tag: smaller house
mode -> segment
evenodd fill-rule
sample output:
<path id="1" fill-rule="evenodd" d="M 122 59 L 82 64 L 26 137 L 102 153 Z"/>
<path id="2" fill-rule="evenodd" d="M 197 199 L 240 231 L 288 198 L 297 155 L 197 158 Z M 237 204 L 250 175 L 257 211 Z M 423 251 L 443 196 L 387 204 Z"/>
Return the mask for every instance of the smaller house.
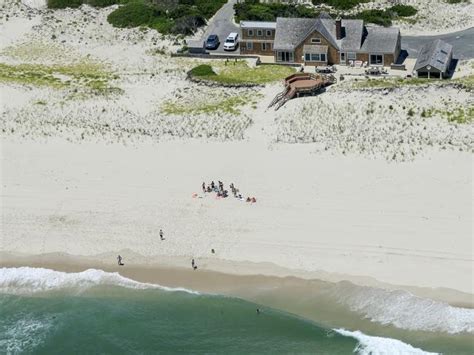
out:
<path id="1" fill-rule="evenodd" d="M 240 46 L 242 54 L 253 54 L 273 56 L 274 52 L 273 48 L 275 36 L 276 26 L 276 22 L 246 21 L 241 21 L 240 25 L 242 34 Z"/>
<path id="2" fill-rule="evenodd" d="M 444 78 L 449 77 L 450 67 L 451 69 L 453 46 L 439 39 L 428 43 L 423 46 L 420 51 L 414 68 L 417 76 L 421 78 Z"/>

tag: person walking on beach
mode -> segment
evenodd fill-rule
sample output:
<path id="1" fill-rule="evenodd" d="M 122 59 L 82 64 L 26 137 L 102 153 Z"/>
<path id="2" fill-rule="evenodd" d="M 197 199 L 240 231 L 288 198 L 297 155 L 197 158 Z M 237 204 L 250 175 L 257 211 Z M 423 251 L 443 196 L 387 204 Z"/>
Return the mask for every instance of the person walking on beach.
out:
<path id="1" fill-rule="evenodd" d="M 193 258 L 191 263 L 192 265 L 193 270 L 196 270 L 197 268 L 197 266 L 195 262 L 194 258 Z"/>
<path id="2" fill-rule="evenodd" d="M 206 193 L 206 186 L 204 181 L 202 184 L 202 187 L 203 193 Z"/>
<path id="3" fill-rule="evenodd" d="M 118 255 L 117 260 L 118 260 L 118 264 L 119 266 L 123 266 L 125 264 L 122 263 L 122 259 L 121 255 Z"/>
<path id="4" fill-rule="evenodd" d="M 163 242 L 164 238 L 164 234 L 161 228 L 159 234 L 160 236 L 160 238 Z"/>

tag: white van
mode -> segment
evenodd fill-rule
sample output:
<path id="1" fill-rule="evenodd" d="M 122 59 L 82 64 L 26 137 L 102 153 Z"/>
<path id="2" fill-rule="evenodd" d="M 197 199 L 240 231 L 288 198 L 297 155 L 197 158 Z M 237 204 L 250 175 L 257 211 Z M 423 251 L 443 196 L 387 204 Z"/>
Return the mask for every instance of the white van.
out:
<path id="1" fill-rule="evenodd" d="M 238 33 L 237 33 L 234 32 L 229 34 L 225 41 L 224 46 L 223 45 L 224 50 L 233 50 L 237 49 L 238 43 Z"/>

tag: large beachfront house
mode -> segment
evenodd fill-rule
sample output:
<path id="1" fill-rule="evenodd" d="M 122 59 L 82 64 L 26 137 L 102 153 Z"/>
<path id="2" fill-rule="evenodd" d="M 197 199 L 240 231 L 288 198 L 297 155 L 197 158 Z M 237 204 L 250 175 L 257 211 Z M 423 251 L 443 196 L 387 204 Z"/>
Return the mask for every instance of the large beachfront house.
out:
<path id="1" fill-rule="evenodd" d="M 250 55 L 274 56 L 276 62 L 298 63 L 318 66 L 338 64 L 347 64 L 359 61 L 374 66 L 389 66 L 397 61 L 400 53 L 401 40 L 399 28 L 387 28 L 376 26 L 365 26 L 362 20 L 333 19 L 325 14 L 316 19 L 302 18 L 277 18 L 276 22 L 242 21 L 240 24 L 242 32 L 240 47 L 241 54 Z"/>

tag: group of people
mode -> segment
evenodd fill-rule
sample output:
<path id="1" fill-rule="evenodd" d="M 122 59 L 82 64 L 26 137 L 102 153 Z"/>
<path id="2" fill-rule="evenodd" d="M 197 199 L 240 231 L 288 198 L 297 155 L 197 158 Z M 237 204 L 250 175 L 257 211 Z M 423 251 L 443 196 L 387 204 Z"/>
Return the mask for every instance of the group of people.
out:
<path id="1" fill-rule="evenodd" d="M 225 198 L 229 196 L 228 190 L 224 188 L 224 184 L 222 181 L 218 181 L 217 184 L 213 181 L 211 181 L 211 183 L 206 185 L 205 181 L 202 184 L 202 191 L 205 193 L 217 192 L 217 197 L 221 197 Z M 240 200 L 244 200 L 241 193 L 240 193 L 238 187 L 237 189 L 233 183 L 232 182 L 229 186 L 232 193 L 234 197 L 240 199 Z M 256 198 L 254 197 L 247 197 L 246 202 L 256 203 Z"/>

